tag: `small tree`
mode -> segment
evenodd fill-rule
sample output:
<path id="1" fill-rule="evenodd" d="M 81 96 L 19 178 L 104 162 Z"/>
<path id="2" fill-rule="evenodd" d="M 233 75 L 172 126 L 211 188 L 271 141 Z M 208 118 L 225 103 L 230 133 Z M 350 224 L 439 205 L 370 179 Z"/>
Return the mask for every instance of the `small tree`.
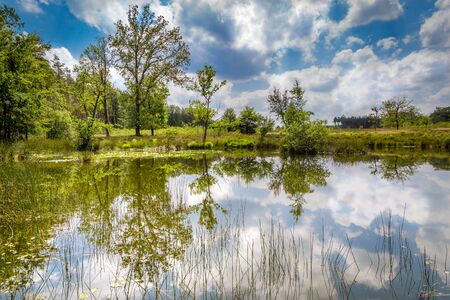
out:
<path id="1" fill-rule="evenodd" d="M 204 101 L 195 101 L 191 103 L 191 110 L 193 114 L 197 117 L 197 120 L 201 122 L 203 129 L 203 136 L 202 141 L 203 149 L 205 146 L 208 126 L 209 126 L 215 113 L 215 111 L 210 107 L 212 100 L 213 95 L 222 87 L 226 84 L 225 80 L 216 83 L 214 79 L 216 72 L 212 66 L 206 65 L 203 69 L 197 71 L 197 79 L 193 83 L 190 88 L 195 91 L 199 93 L 202 97 Z"/>
<path id="2" fill-rule="evenodd" d="M 275 88 L 274 88 L 273 92 L 267 98 L 267 99 L 269 106 L 270 112 L 274 113 L 276 116 L 280 118 L 284 126 L 286 126 L 285 117 L 285 115 L 289 105 L 289 99 L 287 91 L 286 91 L 282 94 L 279 89 Z"/>
<path id="3" fill-rule="evenodd" d="M 261 117 L 252 107 L 246 106 L 241 112 L 239 116 L 239 128 L 241 132 L 241 133 L 248 134 L 253 134 L 255 133 L 261 119 Z"/>
<path id="4" fill-rule="evenodd" d="M 225 126 L 227 129 L 227 131 L 232 131 L 236 130 L 237 124 L 237 117 L 235 112 L 233 108 L 227 108 L 221 118 L 221 120 L 225 125 Z"/>
<path id="5" fill-rule="evenodd" d="M 373 112 L 370 116 L 373 122 L 373 124 L 376 131 L 378 126 L 380 122 L 380 118 L 379 115 L 382 109 L 382 108 L 377 106 L 373 106 L 371 109 L 372 113 Z"/>
<path id="6" fill-rule="evenodd" d="M 397 130 L 407 121 L 411 121 L 417 116 L 418 112 L 417 108 L 411 104 L 413 102 L 405 97 L 398 97 L 398 96 L 382 102 L 382 115 L 383 123 L 387 126 L 395 126 Z"/>
<path id="7" fill-rule="evenodd" d="M 289 100 L 291 100 L 289 104 L 294 106 L 295 109 L 299 110 L 303 110 L 305 105 L 306 105 L 306 101 L 304 98 L 304 90 L 300 85 L 298 80 L 295 80 L 295 82 L 293 88 L 289 91 L 290 95 Z"/>
<path id="8" fill-rule="evenodd" d="M 264 139 L 269 132 L 273 130 L 274 124 L 273 120 L 268 117 L 261 117 L 259 121 L 258 127 L 260 135 L 260 143 L 261 145 L 264 140 Z"/>

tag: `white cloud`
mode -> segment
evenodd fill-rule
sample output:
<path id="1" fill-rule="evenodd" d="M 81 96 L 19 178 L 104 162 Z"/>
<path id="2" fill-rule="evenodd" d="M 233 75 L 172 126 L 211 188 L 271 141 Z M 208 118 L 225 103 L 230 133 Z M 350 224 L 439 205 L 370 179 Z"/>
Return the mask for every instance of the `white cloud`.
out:
<path id="1" fill-rule="evenodd" d="M 376 46 L 381 48 L 386 51 L 392 48 L 394 48 L 398 47 L 398 42 L 396 38 L 392 37 L 390 37 L 383 39 L 379 40 L 376 44 Z"/>
<path id="2" fill-rule="evenodd" d="M 358 45 L 363 45 L 366 43 L 363 40 L 355 36 L 349 36 L 348 38 L 347 36 L 346 42 L 347 46 Z"/>
<path id="3" fill-rule="evenodd" d="M 17 0 L 18 4 L 22 7 L 21 8 L 27 12 L 31 13 L 40 14 L 44 12 L 40 6 L 40 4 L 43 4 L 48 5 L 49 1 L 47 0 Z"/>
<path id="4" fill-rule="evenodd" d="M 423 46 L 428 47 L 439 48 L 446 47 L 450 47 L 450 0 L 440 0 L 435 3 L 437 10 L 430 18 L 426 19 L 422 25 L 420 31 L 420 35 L 421 41 Z"/>
<path id="5" fill-rule="evenodd" d="M 425 113 L 431 113 L 436 106 L 445 105 L 450 97 L 450 90 L 447 85 L 450 80 L 450 52 L 425 49 L 411 53 L 400 59 L 392 58 L 380 59 L 369 46 L 355 51 L 347 49 L 336 54 L 330 66 L 322 67 L 314 66 L 300 70 L 289 71 L 279 74 L 264 74 L 260 77 L 266 80 L 269 86 L 268 88 L 241 93 L 226 100 L 226 105 L 240 110 L 246 105 L 254 106 L 258 112 L 268 114 L 266 99 L 274 87 L 282 89 L 289 89 L 297 78 L 306 91 L 305 96 L 308 101 L 306 108 L 314 112 L 316 118 L 331 120 L 335 116 L 344 114 L 351 115 L 362 115 L 370 112 L 370 107 L 386 99 L 396 95 L 407 95 Z"/>
<path id="6" fill-rule="evenodd" d="M 106 33 L 112 32 L 114 28 L 114 23 L 120 20 L 126 20 L 127 15 L 126 14 L 130 5 L 140 5 L 149 4 L 152 11 L 157 15 L 161 15 L 171 22 L 172 18 L 172 14 L 170 8 L 164 6 L 159 3 L 159 1 L 137 0 L 126 1 L 114 0 L 108 1 L 100 0 L 96 1 L 86 0 L 66 0 L 67 4 L 70 10 L 77 18 L 98 29 Z"/>
<path id="7" fill-rule="evenodd" d="M 52 48 L 48 51 L 46 52 L 45 57 L 49 61 L 53 60 L 54 56 L 56 55 L 60 60 L 66 66 L 71 70 L 73 70 L 74 65 L 78 64 L 78 60 L 73 57 L 71 53 L 68 49 L 64 47 L 59 47 L 61 48 Z"/>
<path id="8" fill-rule="evenodd" d="M 339 24 L 338 32 L 343 30 L 361 25 L 365 25 L 370 23 L 374 21 L 384 21 L 396 19 L 398 17 L 403 13 L 403 8 L 399 1 L 400 0 L 348 0 L 349 9 L 347 15 Z"/>
<path id="9" fill-rule="evenodd" d="M 413 37 L 410 35 L 405 35 L 402 40 L 403 44 L 406 45 L 410 43 L 412 41 Z"/>

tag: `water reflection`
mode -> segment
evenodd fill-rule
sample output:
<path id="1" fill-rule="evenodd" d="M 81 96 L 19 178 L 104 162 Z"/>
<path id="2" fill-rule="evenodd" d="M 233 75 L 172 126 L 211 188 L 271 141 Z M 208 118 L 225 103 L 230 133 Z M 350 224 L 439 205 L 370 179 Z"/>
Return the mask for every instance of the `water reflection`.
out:
<path id="1" fill-rule="evenodd" d="M 340 297 L 360 298 L 370 294 L 372 298 L 408 298 L 416 296 L 429 297 L 448 292 L 447 246 L 450 241 L 448 229 L 450 164 L 448 158 L 431 158 L 400 156 L 370 157 L 264 157 L 242 156 L 208 157 L 204 155 L 194 158 L 107 160 L 89 164 L 67 163 L 18 163 L 1 165 L 0 173 L 0 297 L 29 298 L 40 296 L 48 298 L 190 298 L 194 296 L 232 298 L 305 298 Z"/>

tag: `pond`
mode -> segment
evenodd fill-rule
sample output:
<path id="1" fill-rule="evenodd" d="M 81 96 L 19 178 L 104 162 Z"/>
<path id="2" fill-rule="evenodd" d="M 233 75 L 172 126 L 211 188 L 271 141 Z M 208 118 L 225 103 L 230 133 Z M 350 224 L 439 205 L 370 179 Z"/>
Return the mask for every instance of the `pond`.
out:
<path id="1" fill-rule="evenodd" d="M 428 298 L 450 295 L 448 248 L 450 241 L 450 161 L 448 157 L 429 157 L 406 155 L 329 157 L 325 156 L 287 157 L 272 155 L 259 156 L 236 154 L 164 158 L 106 159 L 88 163 L 70 162 L 19 162 L 0 165 L 0 298 L 57 299 L 142 299 L 238 298 L 289 299 L 350 298 L 395 299 Z"/>

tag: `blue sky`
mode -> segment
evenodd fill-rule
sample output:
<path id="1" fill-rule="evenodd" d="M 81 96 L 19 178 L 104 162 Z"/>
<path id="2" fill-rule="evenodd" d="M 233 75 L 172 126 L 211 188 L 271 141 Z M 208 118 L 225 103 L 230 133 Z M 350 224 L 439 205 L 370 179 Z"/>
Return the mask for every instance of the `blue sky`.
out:
<path id="1" fill-rule="evenodd" d="M 75 64 L 83 49 L 98 37 L 114 32 L 114 22 L 124 17 L 129 5 L 149 3 L 156 15 L 163 15 L 173 26 L 180 26 L 184 38 L 191 47 L 191 64 L 187 72 L 193 73 L 205 64 L 211 64 L 217 69 L 219 78 L 228 80 L 228 84 L 217 94 L 216 107 L 222 110 L 230 106 L 240 111 L 245 105 L 253 106 L 262 113 L 268 113 L 265 99 L 273 88 L 288 89 L 297 78 L 306 90 L 307 108 L 315 113 L 315 117 L 331 121 L 334 116 L 370 113 L 370 107 L 398 94 L 408 96 L 424 113 L 430 113 L 437 106 L 450 106 L 450 0 L 255 0 L 251 1 L 231 0 L 188 0 L 157 1 L 134 0 L 130 1 L 110 0 L 6 0 L 5 4 L 15 7 L 26 25 L 24 30 L 37 33 L 53 47 L 49 56 L 56 53 L 69 66 Z M 198 95 L 171 84 L 169 102 L 181 105 L 185 105 Z M 117 86 L 123 87 L 123 81 L 114 69 L 111 77 Z"/>

